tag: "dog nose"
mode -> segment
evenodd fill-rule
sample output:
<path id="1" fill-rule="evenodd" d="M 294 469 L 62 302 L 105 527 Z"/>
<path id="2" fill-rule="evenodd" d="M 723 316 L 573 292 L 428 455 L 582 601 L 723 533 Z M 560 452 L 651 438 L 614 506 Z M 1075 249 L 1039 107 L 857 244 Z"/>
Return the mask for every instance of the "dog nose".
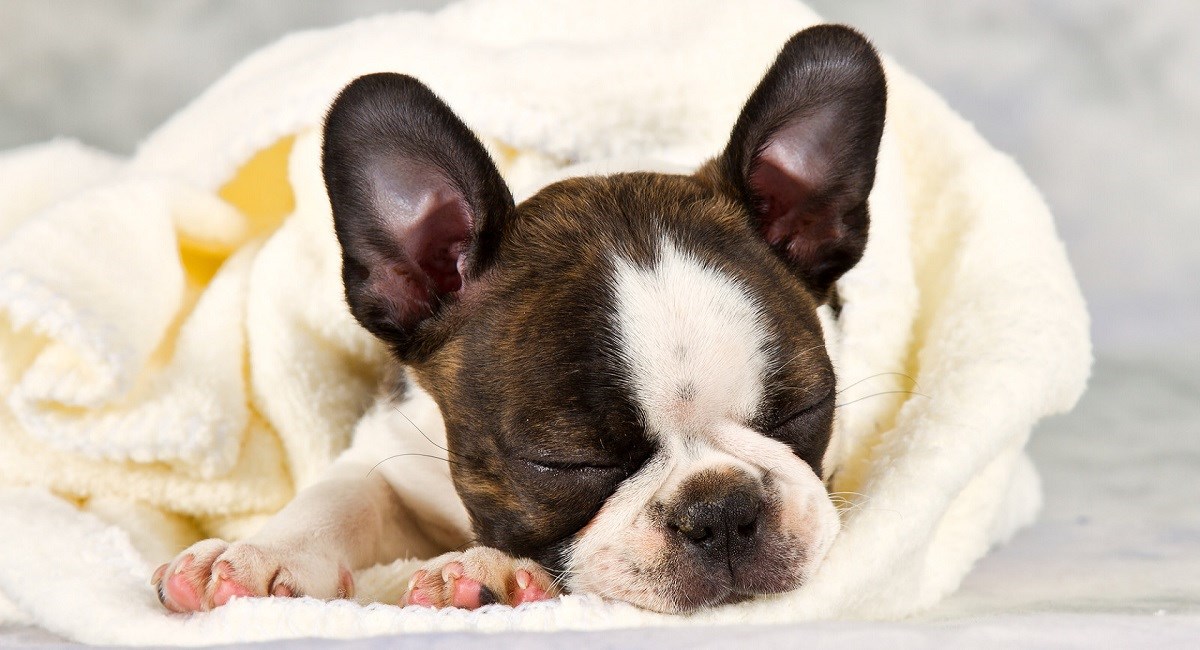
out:
<path id="1" fill-rule="evenodd" d="M 677 508 L 668 525 L 688 543 L 697 549 L 712 562 L 730 566 L 751 551 L 755 545 L 762 500 L 757 491 L 746 487 L 740 487 L 717 496 L 701 498 Z"/>

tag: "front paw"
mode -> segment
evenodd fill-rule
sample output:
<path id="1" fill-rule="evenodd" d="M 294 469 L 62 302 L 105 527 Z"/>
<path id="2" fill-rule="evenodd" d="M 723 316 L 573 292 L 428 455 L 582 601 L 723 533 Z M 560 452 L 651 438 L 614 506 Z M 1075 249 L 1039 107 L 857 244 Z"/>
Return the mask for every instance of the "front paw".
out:
<path id="1" fill-rule="evenodd" d="M 490 547 L 476 547 L 463 552 L 448 553 L 428 561 L 414 574 L 400 605 L 417 605 L 437 608 L 452 607 L 473 609 L 490 604 L 500 604 L 514 606 L 524 603 L 551 599 L 559 595 L 562 591 L 546 570 L 532 560 L 515 558 Z"/>
<path id="2" fill-rule="evenodd" d="M 150 578 L 160 600 L 167 609 L 177 612 L 205 611 L 225 605 L 233 596 L 246 597 L 280 596 L 285 597 L 311 596 L 324 599 L 347 598 L 353 595 L 353 580 L 348 569 L 321 555 L 301 550 L 242 542 L 229 543 L 218 539 L 209 539 L 197 543 L 185 550 L 171 562 L 160 566 Z"/>

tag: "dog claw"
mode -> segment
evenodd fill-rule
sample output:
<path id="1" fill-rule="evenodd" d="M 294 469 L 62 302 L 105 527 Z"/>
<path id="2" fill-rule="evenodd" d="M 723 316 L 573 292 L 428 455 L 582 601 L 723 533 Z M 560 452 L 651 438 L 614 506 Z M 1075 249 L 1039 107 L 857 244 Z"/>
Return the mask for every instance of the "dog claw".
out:
<path id="1" fill-rule="evenodd" d="M 442 577 L 445 582 L 450 582 L 463 576 L 464 569 L 461 563 L 457 562 L 451 562 L 442 570 Z"/>
<path id="2" fill-rule="evenodd" d="M 165 563 L 160 566 L 154 571 L 150 580 L 150 585 L 157 585 L 161 581 L 165 574 L 169 566 L 169 563 Z"/>

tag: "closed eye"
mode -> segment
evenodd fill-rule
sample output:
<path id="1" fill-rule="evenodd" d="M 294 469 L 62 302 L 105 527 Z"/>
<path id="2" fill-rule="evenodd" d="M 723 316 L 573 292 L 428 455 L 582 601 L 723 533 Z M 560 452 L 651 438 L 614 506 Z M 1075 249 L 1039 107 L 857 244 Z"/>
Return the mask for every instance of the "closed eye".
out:
<path id="1" fill-rule="evenodd" d="M 766 428 L 767 432 L 776 432 L 791 428 L 795 425 L 799 424 L 811 416 L 822 411 L 827 408 L 831 407 L 837 394 L 831 389 L 825 396 L 795 411 L 793 411 L 784 417 L 777 420 L 775 424 Z"/>
<path id="2" fill-rule="evenodd" d="M 608 473 L 625 471 L 622 467 L 616 464 L 599 461 L 578 461 L 522 458 L 521 460 L 538 472 L 574 472 L 578 473 L 587 472 Z"/>
<path id="3" fill-rule="evenodd" d="M 765 434 L 788 445 L 796 456 L 810 465 L 819 477 L 822 473 L 822 459 L 829 441 L 836 397 L 836 393 L 831 388 L 826 395 L 814 402 L 808 401 L 807 405 L 778 420 L 774 426 L 764 430 Z"/>

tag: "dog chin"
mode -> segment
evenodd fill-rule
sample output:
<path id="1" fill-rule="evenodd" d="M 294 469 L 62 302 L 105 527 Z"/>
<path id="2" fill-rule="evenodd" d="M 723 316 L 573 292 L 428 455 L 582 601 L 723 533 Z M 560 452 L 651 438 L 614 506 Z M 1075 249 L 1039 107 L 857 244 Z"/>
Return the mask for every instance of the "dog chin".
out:
<path id="1" fill-rule="evenodd" d="M 815 564 L 787 569 L 773 566 L 772 571 L 778 571 L 776 580 L 750 588 L 738 588 L 728 574 L 721 576 L 705 575 L 698 572 L 691 575 L 675 575 L 670 560 L 649 563 L 646 567 L 630 562 L 613 562 L 611 558 L 597 557 L 595 565 L 579 573 L 572 572 L 567 582 L 571 591 L 597 594 L 608 599 L 623 601 L 641 608 L 667 614 L 688 614 L 703 609 L 746 602 L 756 597 L 789 592 L 802 587 L 810 575 Z M 654 578 L 665 574 L 673 575 L 672 579 Z"/>
<path id="2" fill-rule="evenodd" d="M 758 522 L 760 537 L 754 547 L 718 566 L 704 557 L 665 522 L 663 501 L 646 498 L 649 486 L 636 481 L 622 488 L 575 537 L 565 556 L 566 582 L 573 593 L 591 593 L 662 613 L 683 614 L 705 608 L 741 602 L 757 596 L 782 593 L 800 588 L 821 564 L 840 528 L 840 518 L 817 477 L 810 471 L 793 473 L 786 482 L 762 473 L 761 483 L 764 496 Z"/>

